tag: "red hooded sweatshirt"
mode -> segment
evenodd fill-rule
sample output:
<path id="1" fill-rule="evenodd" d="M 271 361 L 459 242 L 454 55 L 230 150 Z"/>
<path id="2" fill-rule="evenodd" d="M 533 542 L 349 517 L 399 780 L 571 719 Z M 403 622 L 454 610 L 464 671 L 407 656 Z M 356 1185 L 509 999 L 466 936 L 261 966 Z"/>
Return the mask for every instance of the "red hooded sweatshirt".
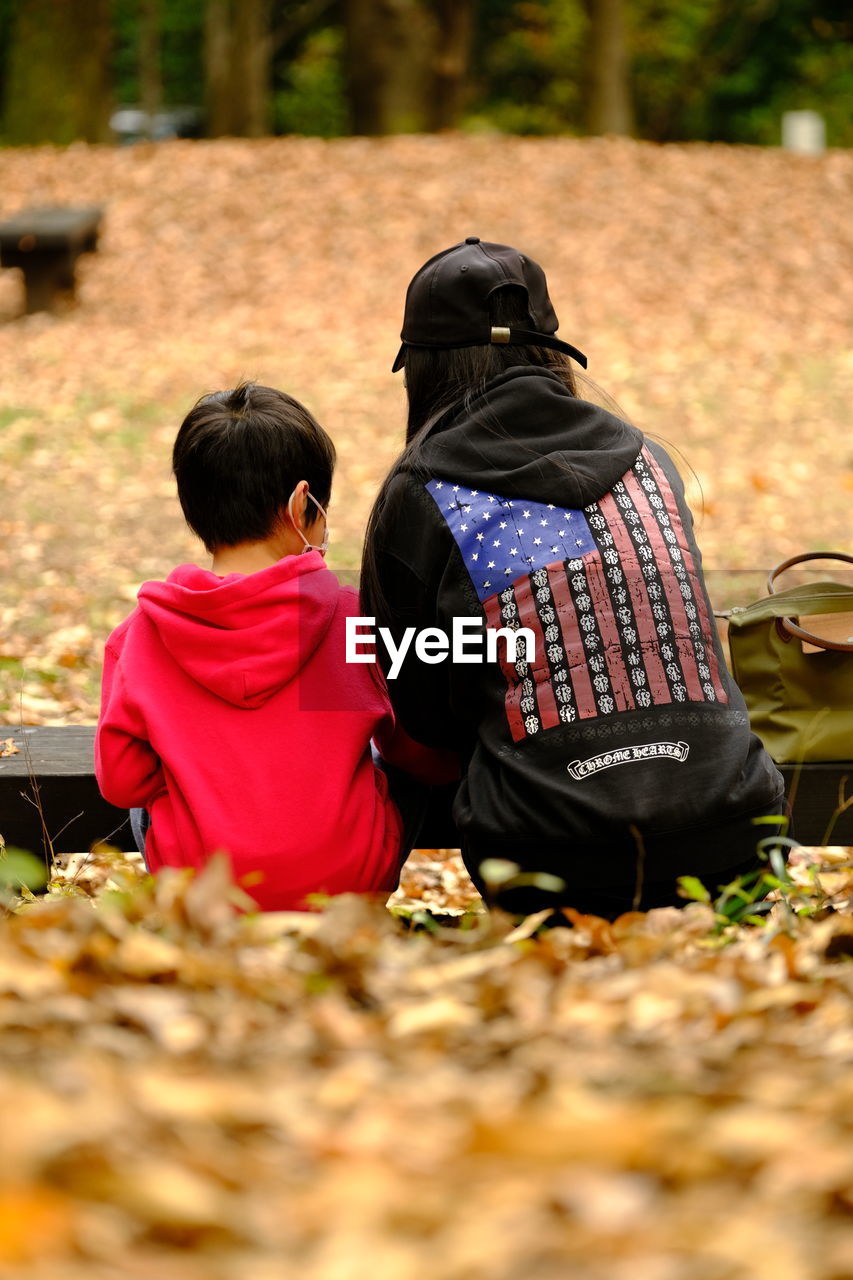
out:
<path id="1" fill-rule="evenodd" d="M 345 663 L 345 618 L 360 613 L 356 591 L 341 587 L 318 553 L 286 557 L 263 571 L 219 577 L 193 565 L 179 566 L 166 581 L 146 582 L 139 591 L 137 610 L 111 634 L 106 646 L 101 709 L 95 744 L 95 771 L 104 798 L 121 808 L 144 807 L 152 817 L 145 848 L 149 867 L 200 865 L 217 849 L 229 853 L 235 874 L 264 910 L 303 908 L 306 895 L 393 890 L 398 882 L 402 822 L 369 751 L 372 736 L 386 756 L 428 776 L 432 754 L 405 740 L 400 751 L 387 695 L 366 665 Z"/>

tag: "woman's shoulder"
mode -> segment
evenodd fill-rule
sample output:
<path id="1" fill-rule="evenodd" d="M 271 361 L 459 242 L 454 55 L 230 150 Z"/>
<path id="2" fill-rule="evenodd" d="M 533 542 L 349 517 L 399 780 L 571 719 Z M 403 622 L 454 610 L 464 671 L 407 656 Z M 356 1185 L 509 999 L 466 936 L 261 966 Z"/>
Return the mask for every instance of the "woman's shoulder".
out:
<path id="1" fill-rule="evenodd" d="M 340 584 L 337 599 L 337 607 L 340 614 L 345 617 L 359 616 L 361 611 L 358 590 L 355 586 L 347 584 Z"/>
<path id="2" fill-rule="evenodd" d="M 415 537 L 425 521 L 431 523 L 435 516 L 435 504 L 430 488 L 437 482 L 442 483 L 441 477 L 433 474 L 431 470 L 407 471 L 399 472 L 390 480 L 385 491 L 381 510 L 377 522 L 378 527 L 384 529 L 405 527 Z"/>
<path id="3" fill-rule="evenodd" d="M 386 505 L 402 501 L 410 497 L 413 493 L 421 491 L 430 475 L 421 468 L 417 469 L 406 468 L 396 472 L 390 479 L 385 490 Z"/>

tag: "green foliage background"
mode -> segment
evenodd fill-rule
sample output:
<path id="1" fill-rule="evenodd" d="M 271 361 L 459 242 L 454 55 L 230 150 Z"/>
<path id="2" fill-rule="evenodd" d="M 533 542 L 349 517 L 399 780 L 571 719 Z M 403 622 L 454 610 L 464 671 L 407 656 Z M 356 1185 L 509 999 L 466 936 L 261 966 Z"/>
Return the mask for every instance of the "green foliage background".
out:
<path id="1" fill-rule="evenodd" d="M 782 111 L 814 108 L 825 118 L 830 146 L 853 145 L 853 15 L 846 0 L 626 0 L 631 77 L 638 136 L 660 142 L 688 139 L 758 144 L 777 144 Z M 474 52 L 462 129 L 538 135 L 584 132 L 588 12 L 585 0 L 477 0 Z M 333 137 L 348 133 L 349 108 L 346 93 L 346 51 L 342 0 L 313 5 L 311 21 L 304 20 L 304 7 L 273 0 L 270 9 L 274 49 L 272 98 L 274 131 Z M 203 37 L 205 0 L 161 0 L 161 60 L 164 105 L 201 105 L 203 101 Z M 137 55 L 140 0 L 113 0 L 113 75 L 117 105 L 139 102 Z M 9 117 L 9 54 L 21 0 L 0 0 L 0 98 Z"/>
<path id="2" fill-rule="evenodd" d="M 161 0 L 160 55 L 165 105 L 201 105 L 203 98 L 203 48 L 204 0 Z M 140 98 L 137 47 L 139 0 L 113 0 L 114 26 L 114 72 L 117 102 L 121 104 L 136 104 Z"/>

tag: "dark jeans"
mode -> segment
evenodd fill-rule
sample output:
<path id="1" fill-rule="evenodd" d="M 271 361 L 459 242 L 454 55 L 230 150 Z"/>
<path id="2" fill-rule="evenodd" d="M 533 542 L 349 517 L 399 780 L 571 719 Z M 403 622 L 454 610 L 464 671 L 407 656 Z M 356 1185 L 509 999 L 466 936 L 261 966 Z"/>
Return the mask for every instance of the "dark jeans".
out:
<path id="1" fill-rule="evenodd" d="M 150 825 L 150 817 L 148 811 L 142 808 L 130 809 L 129 814 L 131 829 L 137 848 L 140 853 L 147 868 L 147 862 L 145 858 L 145 837 Z"/>

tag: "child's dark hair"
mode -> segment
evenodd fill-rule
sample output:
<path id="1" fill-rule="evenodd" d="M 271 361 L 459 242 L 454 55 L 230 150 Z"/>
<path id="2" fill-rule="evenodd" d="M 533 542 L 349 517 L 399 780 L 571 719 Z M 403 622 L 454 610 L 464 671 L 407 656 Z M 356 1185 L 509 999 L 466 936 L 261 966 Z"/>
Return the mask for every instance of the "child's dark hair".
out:
<path id="1" fill-rule="evenodd" d="M 307 480 L 311 494 L 324 507 L 328 506 L 336 455 L 332 440 L 302 404 L 279 390 L 247 382 L 231 390 L 217 392 L 201 398 L 185 418 L 176 437 L 172 458 L 179 499 L 187 524 L 200 537 L 208 551 L 245 542 L 263 540 L 272 534 L 291 493 L 301 479 Z"/>

